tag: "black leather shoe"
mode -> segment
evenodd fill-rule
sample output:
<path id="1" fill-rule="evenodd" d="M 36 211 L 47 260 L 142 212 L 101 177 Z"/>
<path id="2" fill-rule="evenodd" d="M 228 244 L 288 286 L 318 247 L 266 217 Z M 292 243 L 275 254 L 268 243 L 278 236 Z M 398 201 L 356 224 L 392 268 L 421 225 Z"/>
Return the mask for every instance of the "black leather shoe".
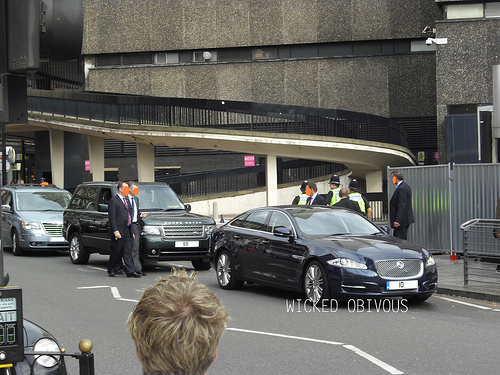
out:
<path id="1" fill-rule="evenodd" d="M 144 272 L 140 271 L 139 274 L 142 276 L 146 276 L 148 275 Z"/>
<path id="2" fill-rule="evenodd" d="M 141 276 L 141 275 L 135 272 L 127 274 L 127 278 L 128 277 L 140 278 Z"/>
<path id="3" fill-rule="evenodd" d="M 116 270 L 115 273 L 115 274 L 120 275 L 122 275 L 124 272 L 120 270 Z"/>
<path id="4" fill-rule="evenodd" d="M 116 274 L 114 273 L 108 273 L 108 276 L 111 277 L 116 277 Z"/>

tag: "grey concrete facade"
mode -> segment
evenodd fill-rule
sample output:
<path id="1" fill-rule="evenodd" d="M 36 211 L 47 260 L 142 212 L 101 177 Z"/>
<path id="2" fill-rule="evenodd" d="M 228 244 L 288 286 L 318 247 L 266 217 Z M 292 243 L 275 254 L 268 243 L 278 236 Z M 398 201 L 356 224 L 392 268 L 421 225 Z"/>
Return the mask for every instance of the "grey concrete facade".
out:
<path id="1" fill-rule="evenodd" d="M 83 52 L 87 62 L 86 90 L 177 97 L 239 100 L 344 109 L 394 118 L 432 117 L 436 115 L 435 52 L 420 51 L 373 54 L 370 49 L 380 41 L 422 41 L 421 29 L 441 18 L 440 9 L 434 0 L 363 0 L 351 1 L 311 0 L 210 0 L 201 1 L 187 0 L 163 1 L 155 0 L 113 1 L 85 0 L 85 27 Z M 286 46 L 302 48 L 319 44 L 337 47 L 344 43 L 356 43 L 356 48 L 366 48 L 365 52 L 327 57 L 321 56 L 253 60 L 211 61 L 204 63 L 182 63 L 170 65 L 122 65 L 118 67 L 98 67 L 93 62 L 94 57 L 105 54 L 130 54 L 142 52 L 177 52 L 202 50 L 238 52 L 243 48 L 253 49 Z"/>

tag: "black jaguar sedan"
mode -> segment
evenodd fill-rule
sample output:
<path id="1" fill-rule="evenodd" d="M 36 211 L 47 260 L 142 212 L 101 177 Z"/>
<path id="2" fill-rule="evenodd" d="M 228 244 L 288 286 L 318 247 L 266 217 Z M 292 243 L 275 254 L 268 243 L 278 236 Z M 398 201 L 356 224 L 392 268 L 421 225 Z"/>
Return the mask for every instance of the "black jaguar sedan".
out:
<path id="1" fill-rule="evenodd" d="M 391 236 L 367 219 L 351 210 L 341 208 L 313 205 L 309 206 L 281 206 L 252 209 L 236 217 L 213 232 L 210 259 L 215 269 L 219 285 L 224 289 L 236 289 L 242 287 L 245 281 L 303 292 L 312 303 L 331 298 L 342 300 L 357 298 L 403 297 L 411 301 L 424 301 L 437 291 L 437 269 L 435 261 L 430 252 L 420 246 Z"/>

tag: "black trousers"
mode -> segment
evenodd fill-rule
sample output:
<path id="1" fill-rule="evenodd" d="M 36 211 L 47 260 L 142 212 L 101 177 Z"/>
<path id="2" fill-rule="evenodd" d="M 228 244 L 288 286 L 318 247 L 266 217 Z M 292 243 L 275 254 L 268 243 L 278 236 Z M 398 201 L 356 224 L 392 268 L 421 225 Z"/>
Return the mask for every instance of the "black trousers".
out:
<path id="1" fill-rule="evenodd" d="M 408 230 L 409 226 L 403 227 L 399 226 L 401 227 L 395 228 L 393 230 L 393 236 L 396 237 L 406 240 L 407 240 L 407 238 Z"/>
<path id="2" fill-rule="evenodd" d="M 122 234 L 122 238 L 118 239 L 112 233 L 111 238 L 111 242 L 110 257 L 108 263 L 108 273 L 114 273 L 116 269 L 119 265 L 122 258 L 124 263 L 125 272 L 128 274 L 133 273 L 135 270 L 133 263 L 132 256 L 132 239 L 130 231 L 126 231 L 126 232 Z"/>

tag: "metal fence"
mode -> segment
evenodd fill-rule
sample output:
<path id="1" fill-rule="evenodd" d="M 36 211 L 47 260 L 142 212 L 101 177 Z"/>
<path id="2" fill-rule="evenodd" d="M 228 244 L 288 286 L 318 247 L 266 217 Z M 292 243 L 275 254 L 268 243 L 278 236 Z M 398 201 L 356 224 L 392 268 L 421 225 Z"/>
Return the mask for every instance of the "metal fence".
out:
<path id="1" fill-rule="evenodd" d="M 426 166 L 395 168 L 388 167 L 388 176 L 395 170 L 403 171 L 404 179 L 412 189 L 412 204 L 416 222 L 410 226 L 408 238 L 412 241 L 418 243 L 432 251 L 462 253 L 464 248 L 463 239 L 460 229 L 461 224 L 475 218 L 493 219 L 495 215 L 496 204 L 500 193 L 500 164 L 447 164 L 449 165 Z M 388 201 L 392 195 L 395 189 L 394 185 L 388 183 Z"/>
<path id="2" fill-rule="evenodd" d="M 500 261 L 500 238 L 496 238 L 496 233 L 500 233 L 500 220 L 492 219 L 473 219 L 462 224 L 460 227 L 463 233 L 463 243 L 464 285 L 468 285 L 471 282 L 486 283 L 490 285 L 498 285 L 500 288 L 500 273 L 497 272 L 497 268 Z"/>
<path id="3" fill-rule="evenodd" d="M 28 94 L 28 111 L 58 116 L 122 124 L 178 126 L 187 127 L 199 127 L 215 129 L 312 135 L 347 138 L 383 142 L 408 147 L 405 130 L 398 123 L 387 118 L 368 114 L 335 109 L 237 101 L 156 97 L 113 94 L 65 90 L 55 91 L 29 89 Z"/>

